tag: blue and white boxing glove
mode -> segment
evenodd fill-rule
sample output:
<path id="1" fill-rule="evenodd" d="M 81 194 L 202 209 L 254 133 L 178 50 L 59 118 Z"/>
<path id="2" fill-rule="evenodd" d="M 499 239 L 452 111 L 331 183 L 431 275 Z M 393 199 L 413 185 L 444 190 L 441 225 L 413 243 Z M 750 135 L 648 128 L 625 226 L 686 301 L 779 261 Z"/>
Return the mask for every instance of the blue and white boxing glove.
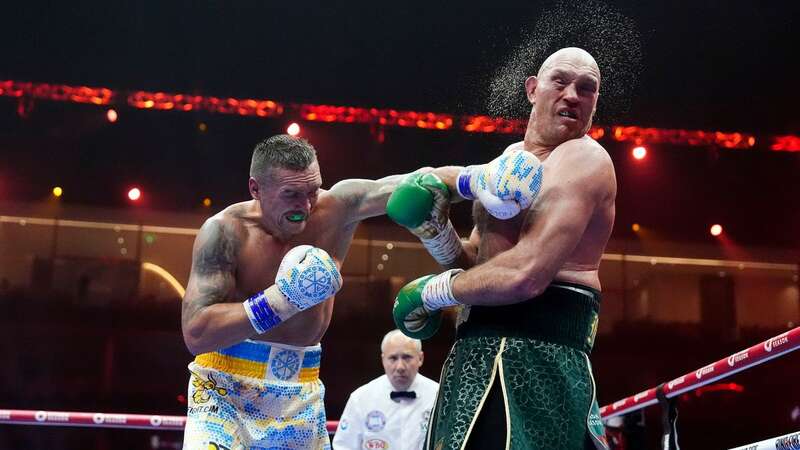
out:
<path id="1" fill-rule="evenodd" d="M 502 220 L 509 219 L 517 215 L 520 211 L 529 207 L 535 200 L 541 190 L 543 174 L 543 166 L 537 157 L 531 153 L 523 150 L 514 150 L 505 153 L 487 164 L 466 167 L 460 172 L 457 182 L 457 188 L 459 195 L 468 200 L 478 200 L 492 216 Z"/>
<path id="2" fill-rule="evenodd" d="M 322 302 L 336 294 L 341 287 L 343 281 L 335 262 L 324 250 L 308 245 L 293 247 L 284 257 L 277 272 L 274 285 L 252 296 L 243 302 L 244 308 L 253 327 L 259 334 L 266 332 L 298 313 Z"/>

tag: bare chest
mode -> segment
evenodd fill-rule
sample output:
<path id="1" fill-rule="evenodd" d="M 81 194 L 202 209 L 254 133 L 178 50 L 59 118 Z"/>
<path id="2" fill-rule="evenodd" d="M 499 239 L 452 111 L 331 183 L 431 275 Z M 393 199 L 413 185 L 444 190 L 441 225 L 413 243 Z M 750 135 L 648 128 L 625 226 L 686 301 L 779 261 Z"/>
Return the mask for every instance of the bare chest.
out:
<path id="1" fill-rule="evenodd" d="M 239 256 L 237 268 L 237 290 L 243 297 L 259 291 L 274 283 L 277 272 L 281 262 L 286 253 L 293 248 L 300 245 L 310 245 L 321 248 L 330 254 L 336 261 L 340 268 L 346 254 L 347 249 L 352 239 L 352 230 L 331 225 L 325 226 L 324 221 L 314 221 L 309 223 L 303 232 L 287 241 L 279 241 L 261 230 L 252 230 L 248 233 L 239 250 Z"/>
<path id="2" fill-rule="evenodd" d="M 521 214 L 514 218 L 507 220 L 500 220 L 489 215 L 485 208 L 478 202 L 474 202 L 473 207 L 473 220 L 478 230 L 481 237 L 480 244 L 478 250 L 478 264 L 498 254 L 511 248 L 518 242 L 524 226 L 527 220 L 525 214 Z"/>

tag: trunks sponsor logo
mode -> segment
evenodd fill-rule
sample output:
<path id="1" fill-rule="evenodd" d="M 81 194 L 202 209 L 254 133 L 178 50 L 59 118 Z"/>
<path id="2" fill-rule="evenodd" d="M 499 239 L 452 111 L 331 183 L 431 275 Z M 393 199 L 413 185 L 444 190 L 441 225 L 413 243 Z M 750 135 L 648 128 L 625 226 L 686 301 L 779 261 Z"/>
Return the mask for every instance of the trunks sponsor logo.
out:
<path id="1" fill-rule="evenodd" d="M 793 450 L 800 449 L 800 432 L 792 435 L 787 436 L 777 439 L 775 443 L 775 448 L 778 450 Z"/>
<path id="2" fill-rule="evenodd" d="M 218 413 L 219 407 L 216 405 L 203 405 L 205 406 L 188 407 L 188 413 L 191 414 L 214 413 Z"/>
<path id="3" fill-rule="evenodd" d="M 685 382 L 685 376 L 682 376 L 678 378 L 670 381 L 667 385 L 670 390 L 674 389 L 673 388 L 682 384 Z"/>
<path id="4" fill-rule="evenodd" d="M 695 372 L 695 375 L 698 380 L 702 378 L 703 376 L 714 372 L 714 364 L 707 366 L 700 369 Z"/>
<path id="5" fill-rule="evenodd" d="M 732 367 L 738 363 L 749 358 L 749 352 L 746 350 L 735 354 L 728 357 L 727 362 L 730 367 Z"/>
<path id="6" fill-rule="evenodd" d="M 770 339 L 764 343 L 764 348 L 766 352 L 770 352 L 774 349 L 787 343 L 788 341 L 788 332 L 778 336 Z"/>
<path id="7" fill-rule="evenodd" d="M 389 443 L 381 439 L 370 439 L 365 441 L 363 445 L 363 449 L 367 450 L 378 449 L 389 449 Z"/>
<path id="8" fill-rule="evenodd" d="M 300 369 L 301 363 L 299 353 L 291 350 L 282 350 L 272 357 L 270 363 L 272 374 L 280 380 L 286 381 L 294 378 Z M 308 269 L 312 275 L 308 275 L 305 271 L 300 277 L 312 277 L 312 281 L 308 281 L 315 291 L 321 288 L 317 287 L 313 287 L 321 283 L 318 278 L 325 278 L 327 275 L 313 267 Z M 318 295 L 315 293 L 309 295 Z"/>
<path id="9" fill-rule="evenodd" d="M 593 312 L 592 314 L 592 318 L 589 331 L 589 334 L 587 338 L 587 343 L 590 348 L 592 348 L 595 341 L 599 323 L 599 318 L 598 314 Z"/>
<path id="10" fill-rule="evenodd" d="M 633 398 L 634 402 L 638 402 L 642 399 L 646 397 L 647 397 L 648 393 L 646 390 L 645 392 L 641 392 L 635 395 L 634 396 Z"/>
<path id="11" fill-rule="evenodd" d="M 204 380 L 201 375 L 191 372 L 192 374 L 191 380 L 193 388 L 192 397 L 193 403 L 200 404 L 208 402 L 211 398 L 212 393 L 215 393 L 220 396 L 226 396 L 228 393 L 227 389 L 220 387 L 215 379 L 214 380 L 213 374 L 209 374 Z"/>

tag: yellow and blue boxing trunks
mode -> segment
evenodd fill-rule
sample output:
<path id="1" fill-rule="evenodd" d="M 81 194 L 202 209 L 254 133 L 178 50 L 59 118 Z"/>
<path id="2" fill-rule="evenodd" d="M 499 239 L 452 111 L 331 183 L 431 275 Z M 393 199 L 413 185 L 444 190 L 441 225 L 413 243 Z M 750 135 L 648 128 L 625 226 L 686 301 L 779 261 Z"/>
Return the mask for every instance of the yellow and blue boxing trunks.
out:
<path id="1" fill-rule="evenodd" d="M 298 347 L 248 340 L 214 352 L 198 355 L 188 368 L 191 374 L 188 390 L 188 410 L 184 441 L 184 450 L 222 450 L 261 449 L 268 450 L 331 449 L 325 423 L 324 386 L 319 379 L 321 346 Z"/>

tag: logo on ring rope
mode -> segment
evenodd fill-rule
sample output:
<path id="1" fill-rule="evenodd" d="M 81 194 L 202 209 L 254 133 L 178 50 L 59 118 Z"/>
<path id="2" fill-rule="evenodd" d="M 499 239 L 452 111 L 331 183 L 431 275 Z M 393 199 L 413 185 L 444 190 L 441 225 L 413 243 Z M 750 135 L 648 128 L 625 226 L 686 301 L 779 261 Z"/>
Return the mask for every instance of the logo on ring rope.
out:
<path id="1" fill-rule="evenodd" d="M 714 368 L 715 369 L 713 364 L 710 365 L 697 370 L 695 373 L 695 375 L 698 380 L 702 378 L 703 376 L 714 372 Z"/>
<path id="2" fill-rule="evenodd" d="M 684 383 L 685 381 L 685 376 L 682 376 L 669 382 L 667 386 L 671 390 L 676 386 L 677 386 Z"/>
<path id="3" fill-rule="evenodd" d="M 778 336 L 770 339 L 764 343 L 764 348 L 766 352 L 771 352 L 773 348 L 776 348 L 788 342 L 788 332 Z"/>
<path id="4" fill-rule="evenodd" d="M 728 357 L 727 362 L 730 367 L 732 367 L 736 364 L 740 362 L 749 358 L 749 354 L 747 350 L 745 350 L 745 351 L 737 353 Z"/>

